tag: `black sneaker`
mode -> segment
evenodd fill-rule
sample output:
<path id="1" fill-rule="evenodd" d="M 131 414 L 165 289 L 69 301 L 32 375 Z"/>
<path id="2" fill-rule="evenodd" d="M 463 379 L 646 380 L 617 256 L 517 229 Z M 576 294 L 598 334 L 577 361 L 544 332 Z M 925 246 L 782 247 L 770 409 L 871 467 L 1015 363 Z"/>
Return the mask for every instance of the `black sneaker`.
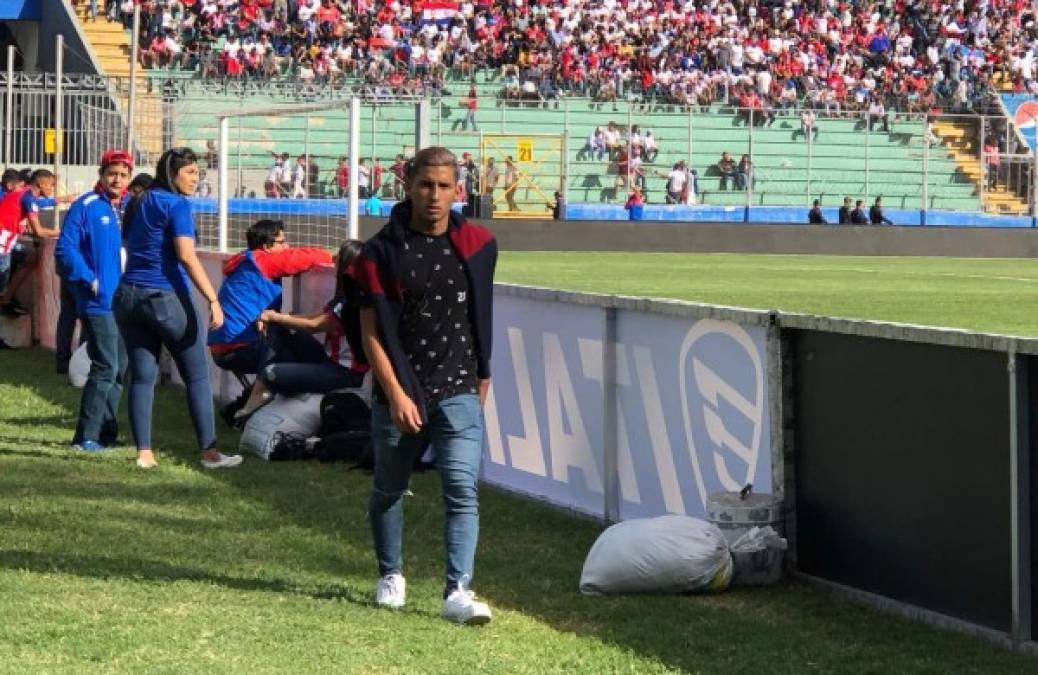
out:
<path id="1" fill-rule="evenodd" d="M 14 349 L 1 338 L 0 339 L 0 350 L 10 350 Z"/>

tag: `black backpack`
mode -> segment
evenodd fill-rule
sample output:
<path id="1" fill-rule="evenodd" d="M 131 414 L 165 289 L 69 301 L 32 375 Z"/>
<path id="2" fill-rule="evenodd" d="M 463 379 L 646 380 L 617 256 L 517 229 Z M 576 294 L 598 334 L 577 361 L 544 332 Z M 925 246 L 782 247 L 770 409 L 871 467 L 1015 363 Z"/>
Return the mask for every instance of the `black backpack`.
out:
<path id="1" fill-rule="evenodd" d="M 320 406 L 321 424 L 319 435 L 323 438 L 342 432 L 364 432 L 370 435 L 371 413 L 369 406 L 360 396 L 351 392 L 333 392 L 327 394 L 322 398 Z"/>

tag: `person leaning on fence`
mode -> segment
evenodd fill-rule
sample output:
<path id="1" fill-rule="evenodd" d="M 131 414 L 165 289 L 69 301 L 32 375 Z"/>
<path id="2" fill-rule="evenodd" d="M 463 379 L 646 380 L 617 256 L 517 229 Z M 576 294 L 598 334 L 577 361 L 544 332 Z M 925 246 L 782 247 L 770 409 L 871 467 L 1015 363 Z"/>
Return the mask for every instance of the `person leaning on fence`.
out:
<path id="1" fill-rule="evenodd" d="M 322 248 L 294 247 L 288 246 L 284 221 L 264 219 L 253 224 L 246 233 L 247 249 L 228 259 L 223 268 L 225 277 L 218 294 L 219 303 L 225 315 L 222 326 L 209 330 L 207 343 L 215 365 L 238 375 L 256 374 L 264 357 L 264 346 L 256 324 L 264 310 L 280 310 L 282 301 L 282 278 L 306 272 L 321 264 L 332 264 L 332 256 Z"/>
<path id="2" fill-rule="evenodd" d="M 838 214 L 838 224 L 851 224 L 851 215 L 853 210 L 851 197 L 845 197 L 843 200 L 843 204 L 840 208 Z"/>
<path id="3" fill-rule="evenodd" d="M 75 312 L 81 323 L 90 360 L 90 371 L 82 393 L 77 425 L 72 442 L 74 448 L 89 451 L 96 451 L 115 445 L 118 437 L 118 414 L 127 362 L 127 354 L 112 311 L 112 301 L 121 276 L 121 217 L 127 196 L 126 190 L 133 170 L 132 156 L 124 150 L 109 150 L 102 155 L 99 170 L 99 180 L 92 191 L 75 200 L 65 218 L 55 250 L 56 269 L 73 296 Z"/>
<path id="4" fill-rule="evenodd" d="M 859 199 L 855 203 L 855 207 L 850 214 L 850 224 L 869 224 L 869 219 L 864 210 L 864 201 Z"/>
<path id="5" fill-rule="evenodd" d="M 366 244 L 352 271 L 359 286 L 360 318 L 364 348 L 375 377 L 372 416 L 372 435 L 375 463 L 374 483 L 369 508 L 379 575 L 375 597 L 380 606 L 398 608 L 405 604 L 406 589 L 402 569 L 403 497 L 407 491 L 413 461 L 431 444 L 440 471 L 446 510 L 445 540 L 447 561 L 442 617 L 463 624 L 483 624 L 491 619 L 490 607 L 476 599 L 468 587 L 473 575 L 478 529 L 478 483 L 484 433 L 482 407 L 489 389 L 492 328 L 493 279 L 497 258 L 497 243 L 488 229 L 467 222 L 451 209 L 456 185 L 456 157 L 444 147 L 430 147 L 419 152 L 407 168 L 409 198 L 395 207 L 386 226 Z"/>
<path id="6" fill-rule="evenodd" d="M 872 225 L 894 225 L 893 221 L 885 217 L 882 208 L 881 197 L 877 197 L 869 212 L 869 220 Z"/>
<path id="7" fill-rule="evenodd" d="M 53 173 L 45 169 L 37 169 L 28 176 L 27 185 L 19 190 L 6 194 L 0 206 L 0 230 L 15 234 L 16 241 L 8 252 L 13 254 L 9 266 L 9 276 L 6 286 L 0 293 L 0 312 L 9 315 L 27 313 L 14 298 L 19 289 L 29 278 L 38 263 L 38 250 L 42 239 L 56 239 L 60 231 L 55 227 L 45 227 L 39 217 L 41 209 L 52 209 L 57 201 L 54 195 L 56 179 Z"/>
<path id="8" fill-rule="evenodd" d="M 820 201 L 816 199 L 813 202 L 813 206 L 808 215 L 808 224 L 827 224 L 828 221 L 825 218 L 820 205 Z"/>
<path id="9" fill-rule="evenodd" d="M 190 294 L 192 284 L 208 302 L 211 317 L 210 328 L 219 328 L 224 322 L 222 307 L 195 250 L 195 226 L 187 196 L 194 193 L 199 175 L 197 156 L 190 148 L 174 148 L 164 152 L 159 159 L 153 184 L 126 208 L 123 233 L 127 257 L 125 270 L 114 298 L 114 311 L 119 328 L 127 347 L 131 368 L 131 382 L 128 395 L 130 425 L 138 451 L 137 466 L 150 469 L 157 465 L 153 451 L 151 430 L 153 399 L 161 350 L 164 345 L 173 358 L 185 386 L 186 396 L 203 467 L 212 469 L 235 467 L 243 461 L 240 455 L 226 456 L 216 450 L 213 400 L 205 342 L 206 337 Z"/>

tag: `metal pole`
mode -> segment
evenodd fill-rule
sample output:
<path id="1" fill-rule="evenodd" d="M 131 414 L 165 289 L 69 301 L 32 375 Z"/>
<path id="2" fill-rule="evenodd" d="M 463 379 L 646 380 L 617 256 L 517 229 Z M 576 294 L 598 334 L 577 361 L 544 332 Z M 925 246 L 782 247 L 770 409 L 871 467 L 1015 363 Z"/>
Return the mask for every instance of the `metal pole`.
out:
<path id="1" fill-rule="evenodd" d="M 633 145 L 631 141 L 633 121 L 633 111 L 631 105 L 628 103 L 627 142 L 627 168 L 626 183 L 628 191 L 633 191 L 633 187 L 631 171 L 631 165 L 633 157 Z"/>
<path id="2" fill-rule="evenodd" d="M 360 99 L 355 96 L 350 99 L 349 159 L 349 173 L 350 177 L 348 195 L 348 238 L 353 239 L 359 239 L 358 169 L 360 137 Z"/>
<path id="3" fill-rule="evenodd" d="M 1031 193 L 1031 206 L 1032 228 L 1038 226 L 1038 148 L 1032 151 L 1032 160 Z"/>
<path id="4" fill-rule="evenodd" d="M 865 126 L 865 191 L 864 189 L 866 204 L 869 202 L 870 196 L 870 167 L 871 125 L 867 122 Z"/>
<path id="5" fill-rule="evenodd" d="M 930 135 L 930 122 L 928 114 L 924 114 L 923 123 L 923 177 L 921 189 L 921 198 L 922 200 L 920 216 L 920 225 L 926 226 L 926 215 L 928 196 L 928 170 Z"/>
<path id="6" fill-rule="evenodd" d="M 748 142 L 747 150 L 750 162 L 747 173 L 744 177 L 745 185 L 745 201 L 744 222 L 749 222 L 750 210 L 752 203 L 753 181 L 753 169 L 754 165 L 753 152 L 754 126 L 754 110 L 750 108 L 749 117 Z"/>
<path id="7" fill-rule="evenodd" d="M 309 168 L 312 161 L 310 143 L 310 116 L 308 112 L 304 117 L 304 154 L 306 158 L 306 170 L 303 183 L 306 187 L 307 198 L 309 196 L 311 188 L 309 181 L 310 172 Z"/>
<path id="8" fill-rule="evenodd" d="M 377 155 L 376 151 L 377 145 L 377 118 L 378 106 L 371 106 L 371 140 L 370 157 L 373 167 Z M 369 189 L 374 187 L 373 172 L 369 182 Z"/>
<path id="9" fill-rule="evenodd" d="M 603 459 L 604 517 L 607 522 L 618 522 L 620 518 L 620 495 L 618 462 L 619 432 L 620 417 L 618 411 L 617 362 L 617 308 L 607 307 L 604 311 L 602 362 L 603 410 L 605 423 L 603 434 Z"/>
<path id="10" fill-rule="evenodd" d="M 984 199 L 987 188 L 987 184 L 990 179 L 987 164 L 987 157 L 985 153 L 986 143 L 986 120 L 982 115 L 979 122 L 980 128 L 979 136 L 980 140 L 980 185 L 981 211 L 987 211 L 984 207 Z"/>
<path id="11" fill-rule="evenodd" d="M 54 169 L 56 186 L 63 177 L 61 171 L 63 143 L 63 94 L 62 90 L 63 70 L 64 36 L 59 34 L 56 41 L 56 67 L 54 125 Z M 59 206 L 55 206 L 55 211 L 59 211 Z"/>
<path id="12" fill-rule="evenodd" d="M 1031 554 L 1030 483 L 1030 448 L 1028 439 L 1029 421 L 1029 394 L 1027 380 L 1026 361 L 1011 350 L 1008 354 L 1007 366 L 1009 383 L 1010 447 L 1010 479 L 1011 555 L 1012 564 L 1011 579 L 1011 636 L 1015 642 L 1020 643 L 1031 639 L 1032 608 L 1031 601 L 1032 566 Z"/>
<path id="13" fill-rule="evenodd" d="M 4 154 L 4 165 L 8 166 L 14 163 L 12 143 L 13 111 L 14 96 L 13 91 L 14 65 L 16 49 L 14 45 L 9 45 L 7 51 L 7 83 L 6 88 L 5 111 Z"/>
<path id="14" fill-rule="evenodd" d="M 806 130 L 808 149 L 806 165 L 806 181 L 805 186 L 807 203 L 810 207 L 811 201 L 811 180 L 812 166 L 813 144 L 813 137 L 815 126 L 818 122 L 817 117 L 810 128 Z"/>
<path id="15" fill-rule="evenodd" d="M 139 55 L 140 9 L 140 5 L 135 3 L 134 8 L 131 39 L 130 70 L 130 76 L 128 100 L 126 148 L 133 154 L 134 144 L 137 89 L 137 67 Z"/>
<path id="16" fill-rule="evenodd" d="M 237 146 L 236 150 L 237 158 L 236 195 L 240 197 L 245 197 L 243 186 L 242 143 L 243 136 L 242 127 L 242 119 L 240 116 L 237 120 L 238 125 Z"/>
<path id="17" fill-rule="evenodd" d="M 228 248 L 228 175 L 227 167 L 229 136 L 229 117 L 221 117 L 219 125 L 218 193 L 218 247 L 220 252 L 227 252 Z"/>

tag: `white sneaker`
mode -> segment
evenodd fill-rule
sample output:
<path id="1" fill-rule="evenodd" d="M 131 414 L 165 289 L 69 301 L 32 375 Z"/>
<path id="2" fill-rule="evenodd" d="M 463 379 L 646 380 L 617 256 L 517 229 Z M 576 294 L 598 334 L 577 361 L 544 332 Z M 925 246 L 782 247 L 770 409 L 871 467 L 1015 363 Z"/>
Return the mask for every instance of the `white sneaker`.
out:
<path id="1" fill-rule="evenodd" d="M 201 459 L 201 463 L 204 468 L 211 469 L 233 468 L 242 464 L 243 460 L 242 455 L 225 455 L 218 453 L 220 459 L 214 460 Z"/>
<path id="2" fill-rule="evenodd" d="M 380 578 L 377 584 L 376 593 L 376 602 L 381 607 L 396 609 L 403 607 L 406 599 L 406 583 L 405 579 L 401 574 L 393 573 Z"/>
<path id="3" fill-rule="evenodd" d="M 442 618 L 464 625 L 482 625 L 490 622 L 492 615 L 490 608 L 486 603 L 476 600 L 474 593 L 461 584 L 444 601 L 441 613 Z"/>

